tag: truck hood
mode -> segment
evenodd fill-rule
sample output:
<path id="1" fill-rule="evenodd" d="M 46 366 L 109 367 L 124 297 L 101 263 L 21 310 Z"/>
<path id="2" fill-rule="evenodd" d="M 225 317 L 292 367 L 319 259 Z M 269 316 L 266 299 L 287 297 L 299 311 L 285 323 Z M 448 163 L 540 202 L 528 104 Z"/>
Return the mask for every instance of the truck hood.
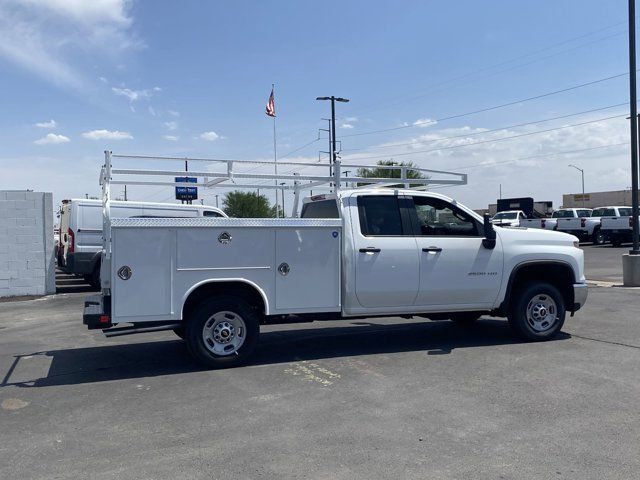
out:
<path id="1" fill-rule="evenodd" d="M 578 241 L 578 238 L 573 235 L 556 231 L 521 227 L 503 228 L 496 225 L 494 228 L 497 234 L 503 241 L 510 242 L 544 245 L 569 245 L 573 246 L 573 243 Z"/>

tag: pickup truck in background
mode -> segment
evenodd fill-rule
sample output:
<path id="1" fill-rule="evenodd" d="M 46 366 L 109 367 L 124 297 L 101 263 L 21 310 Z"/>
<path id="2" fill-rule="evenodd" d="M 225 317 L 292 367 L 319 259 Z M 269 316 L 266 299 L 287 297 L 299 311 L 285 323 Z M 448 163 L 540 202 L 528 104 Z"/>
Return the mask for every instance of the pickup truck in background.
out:
<path id="1" fill-rule="evenodd" d="M 435 181 L 408 179 L 405 166 L 398 182 L 408 188 L 387 187 L 388 179 L 367 179 L 353 176 L 341 177 L 340 161 L 333 163 L 334 173 L 326 179 L 337 192 L 305 198 L 301 218 L 267 219 L 206 218 L 109 218 L 109 184 L 112 173 L 108 153 L 103 173 L 105 238 L 102 256 L 102 294 L 87 298 L 82 322 L 90 329 L 101 329 L 108 337 L 169 329 L 185 340 L 189 353 L 208 368 L 232 367 L 248 360 L 257 347 L 261 325 L 270 323 L 379 316 L 418 317 L 469 323 L 484 315 L 505 317 L 516 335 L 530 341 L 550 340 L 562 329 L 566 313 L 579 311 L 587 299 L 583 253 L 575 236 L 556 232 L 494 227 L 488 215 L 483 218 L 450 197 L 407 187 L 410 183 Z M 208 177 L 208 183 L 240 176 L 230 168 L 221 173 L 189 173 Z M 386 185 L 376 188 L 340 189 L 341 183 L 366 181 Z M 290 175 L 295 191 L 294 218 L 299 190 L 303 181 L 321 178 Z M 420 170 L 427 176 L 436 171 Z"/>
<path id="2" fill-rule="evenodd" d="M 632 233 L 633 219 L 631 207 L 617 207 L 618 213 L 619 214 L 610 216 L 603 214 L 600 220 L 600 230 L 609 240 L 613 247 L 619 247 L 625 242 L 630 242 L 632 239 Z"/>
<path id="3" fill-rule="evenodd" d="M 586 225 L 586 218 L 590 217 L 592 210 L 584 208 L 566 208 L 557 210 L 554 215 L 557 213 L 557 222 L 555 228 L 555 230 L 571 234 L 576 236 L 581 240 L 586 240 L 585 231 L 584 229 Z"/>
<path id="4" fill-rule="evenodd" d="M 572 218 L 575 214 L 574 209 L 558 209 L 552 213 L 551 217 L 545 218 L 529 218 L 525 219 L 520 222 L 521 227 L 549 230 L 557 230 L 557 223 L 559 218 Z"/>
<path id="5" fill-rule="evenodd" d="M 520 226 L 520 222 L 527 218 L 524 212 L 520 210 L 515 210 L 513 211 L 505 211 L 499 212 L 494 215 L 491 220 L 494 225 L 504 227 L 516 227 Z"/>

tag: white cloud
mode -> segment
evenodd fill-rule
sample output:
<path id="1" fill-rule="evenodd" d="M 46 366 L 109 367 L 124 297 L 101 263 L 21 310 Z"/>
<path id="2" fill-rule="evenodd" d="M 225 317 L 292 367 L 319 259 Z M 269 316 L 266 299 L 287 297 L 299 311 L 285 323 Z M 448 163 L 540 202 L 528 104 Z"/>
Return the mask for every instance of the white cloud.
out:
<path id="1" fill-rule="evenodd" d="M 347 123 L 343 123 L 340 127 L 342 129 L 352 129 L 355 127 L 351 124 Z"/>
<path id="2" fill-rule="evenodd" d="M 222 138 L 214 131 L 207 131 L 209 132 L 204 132 L 200 134 L 199 138 L 207 141 L 214 141 L 220 138 Z"/>
<path id="3" fill-rule="evenodd" d="M 106 77 L 102 76 L 98 77 L 98 78 L 102 83 L 106 84 L 108 83 L 108 79 Z"/>
<path id="4" fill-rule="evenodd" d="M 437 124 L 437 121 L 433 119 L 427 118 L 421 118 L 412 123 L 414 124 L 413 125 L 421 128 L 433 126 L 433 125 Z"/>
<path id="5" fill-rule="evenodd" d="M 628 124 L 623 115 L 619 118 L 513 138 L 505 138 L 563 126 L 563 124 L 541 124 L 490 132 L 482 126 L 467 126 L 433 129 L 424 134 L 397 140 L 398 142 L 376 145 L 370 151 L 342 156 L 345 163 L 372 164 L 380 160 L 411 161 L 423 168 L 468 173 L 468 186 L 434 187 L 434 190 L 454 197 L 473 208 L 486 208 L 489 203 L 495 203 L 501 183 L 503 197 L 532 197 L 538 200 L 552 200 L 555 208 L 560 207 L 563 193 L 575 193 L 581 190 L 580 173 L 566 166 L 572 162 L 585 169 L 585 190 L 590 191 L 621 190 L 630 186 L 628 142 Z M 600 117 L 582 118 L 570 123 L 581 123 Z"/>
<path id="6" fill-rule="evenodd" d="M 82 133 L 82 137 L 93 140 L 101 140 L 105 139 L 110 140 L 116 140 L 133 139 L 133 136 L 129 132 L 117 131 L 119 130 L 112 131 L 104 129 L 100 129 L 98 130 L 94 130 Z"/>
<path id="7" fill-rule="evenodd" d="M 178 126 L 177 122 L 173 121 L 168 121 L 170 122 L 164 122 L 164 127 L 171 131 L 177 130 Z"/>
<path id="8" fill-rule="evenodd" d="M 147 89 L 139 90 L 133 90 L 125 87 L 119 88 L 121 87 L 112 87 L 113 93 L 120 96 L 124 96 L 129 99 L 130 102 L 134 102 L 139 100 L 143 98 L 150 98 L 152 95 L 152 90 Z"/>
<path id="9" fill-rule="evenodd" d="M 85 78 L 79 65 L 83 64 L 83 60 L 90 60 L 100 53 L 102 63 L 112 61 L 125 51 L 141 47 L 141 43 L 131 32 L 132 19 L 129 13 L 131 1 L 125 0 L 4 0 L 0 9 L 0 56 L 60 86 L 77 89 L 84 88 L 88 82 Z"/>
<path id="10" fill-rule="evenodd" d="M 172 116 L 176 117 L 180 117 L 180 112 L 173 110 L 168 110 L 168 113 Z"/>
<path id="11" fill-rule="evenodd" d="M 352 117 L 347 117 L 343 120 L 348 123 L 353 123 L 358 121 L 359 120 L 358 117 L 354 116 L 350 116 Z"/>
<path id="12" fill-rule="evenodd" d="M 171 135 L 165 135 L 162 137 L 166 140 L 170 141 L 174 141 L 174 142 L 179 140 L 179 136 Z"/>
<path id="13" fill-rule="evenodd" d="M 38 145 L 43 145 L 58 144 L 71 142 L 69 138 L 63 135 L 54 134 L 50 133 L 44 137 L 33 142 Z"/>
<path id="14" fill-rule="evenodd" d="M 55 120 L 51 119 L 51 120 L 43 122 L 39 122 L 35 124 L 36 127 L 48 129 L 52 129 L 56 128 L 57 124 Z"/>

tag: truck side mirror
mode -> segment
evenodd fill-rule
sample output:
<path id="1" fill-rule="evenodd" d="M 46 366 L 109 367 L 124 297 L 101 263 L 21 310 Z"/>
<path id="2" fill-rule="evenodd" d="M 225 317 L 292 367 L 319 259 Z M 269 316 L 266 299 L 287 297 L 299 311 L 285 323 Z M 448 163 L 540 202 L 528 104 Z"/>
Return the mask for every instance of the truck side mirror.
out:
<path id="1" fill-rule="evenodd" d="M 482 242 L 483 247 L 488 248 L 486 249 L 491 249 L 495 248 L 496 244 L 496 233 L 492 224 L 490 214 L 484 214 L 484 225 L 483 223 L 484 231 L 484 238 Z"/>

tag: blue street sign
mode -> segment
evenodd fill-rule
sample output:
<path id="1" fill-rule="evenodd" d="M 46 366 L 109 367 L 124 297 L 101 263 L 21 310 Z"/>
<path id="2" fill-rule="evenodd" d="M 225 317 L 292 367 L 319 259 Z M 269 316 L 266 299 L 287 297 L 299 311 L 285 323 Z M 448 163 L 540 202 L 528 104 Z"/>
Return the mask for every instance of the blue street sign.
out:
<path id="1" fill-rule="evenodd" d="M 197 187 L 175 186 L 175 198 L 178 200 L 197 200 L 198 196 Z M 175 182 L 180 182 L 197 183 L 197 178 L 193 177 L 175 177 Z"/>

